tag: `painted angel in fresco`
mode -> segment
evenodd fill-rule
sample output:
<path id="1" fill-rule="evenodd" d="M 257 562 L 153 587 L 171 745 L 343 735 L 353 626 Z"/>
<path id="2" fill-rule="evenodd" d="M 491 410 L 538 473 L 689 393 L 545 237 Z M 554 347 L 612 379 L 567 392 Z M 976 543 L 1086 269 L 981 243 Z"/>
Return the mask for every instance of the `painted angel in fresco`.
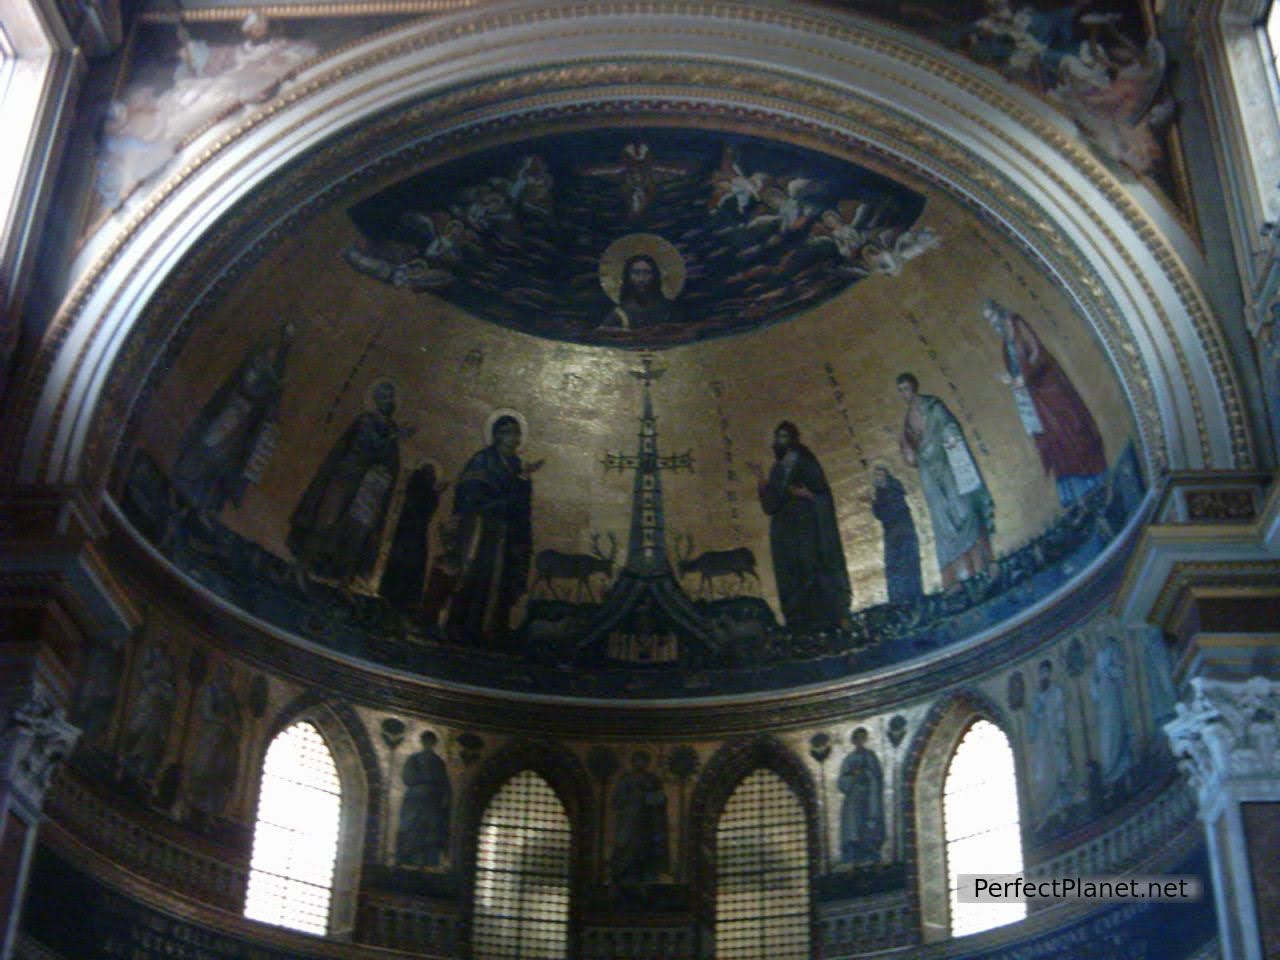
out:
<path id="1" fill-rule="evenodd" d="M 238 507 L 250 482 L 251 468 L 265 459 L 276 433 L 278 408 L 283 389 L 285 365 L 297 331 L 291 322 L 281 328 L 277 344 L 266 343 L 253 350 L 213 395 L 184 433 L 173 472 L 173 488 L 179 501 L 176 515 L 182 517 L 193 510 L 207 526 L 228 503 Z"/>
<path id="2" fill-rule="evenodd" d="M 939 397 L 919 393 L 919 381 L 912 373 L 902 373 L 896 379 L 898 392 L 908 407 L 899 441 L 901 455 L 909 465 L 917 467 L 934 534 L 936 553 L 944 590 L 994 564 L 990 540 L 994 527 L 994 504 L 958 421 Z"/>
<path id="3" fill-rule="evenodd" d="M 512 207 L 543 217 L 550 217 L 554 211 L 554 179 L 543 157 L 532 154 L 522 158 L 513 176 L 490 178 L 490 186 L 500 193 Z"/>
<path id="4" fill-rule="evenodd" d="M 1024 318 L 990 298 L 983 306 L 983 316 L 1001 338 L 1005 370 L 1000 379 L 1010 387 L 1016 408 L 1025 430 L 1035 444 L 1045 473 L 1054 477 L 1061 506 L 1070 506 L 1105 481 L 1106 467 L 1102 438 L 1096 422 L 1055 357 L 1046 348 Z"/>
<path id="5" fill-rule="evenodd" d="M 393 240 L 377 244 L 366 250 L 353 245 L 344 252 L 344 257 L 350 265 L 360 272 L 397 287 L 417 291 L 442 289 L 454 282 L 456 268 L 468 257 L 481 252 L 478 235 L 463 221 L 445 211 L 405 211 L 398 218 L 399 227 L 413 242 Z"/>
<path id="6" fill-rule="evenodd" d="M 180 59 L 168 88 L 138 84 L 111 104 L 104 132 L 103 152 L 98 171 L 97 189 L 105 205 L 113 208 L 124 202 L 140 184 L 161 171 L 190 137 L 243 107 L 268 101 L 301 65 L 317 56 L 318 48 L 311 42 L 273 36 L 270 20 L 254 11 L 241 24 L 242 43 L 236 44 L 211 44 L 193 38 L 179 20 Z"/>
<path id="7" fill-rule="evenodd" d="M 970 37 L 970 49 L 977 59 L 997 62 L 1008 76 L 1025 81 L 1037 90 L 1046 91 L 1054 85 L 1060 60 L 1072 50 L 1076 17 L 1092 0 L 1079 0 L 1055 9 L 1044 10 L 1029 6 L 1014 9 L 1010 0 L 987 0 L 987 14 L 975 22 Z"/>
<path id="8" fill-rule="evenodd" d="M 785 420 L 776 427 L 772 449 L 776 459 L 767 476 L 758 464 L 747 465 L 756 475 L 760 505 L 770 520 L 770 544 L 780 604 L 788 630 L 809 631 L 835 628 L 848 620 L 852 592 L 832 494 L 818 459 L 800 439 L 799 427 Z"/>
<path id="9" fill-rule="evenodd" d="M 708 208 L 714 214 L 723 210 L 736 208 L 738 214 L 743 215 L 755 204 L 761 202 L 763 190 L 771 178 L 767 173 L 759 172 L 747 175 L 739 163 L 737 152 L 731 147 L 725 146 L 719 168 L 711 174 L 712 190 Z"/>
<path id="10" fill-rule="evenodd" d="M 691 174 L 693 169 L 690 165 L 658 160 L 654 157 L 649 144 L 642 141 L 627 144 L 623 149 L 617 163 L 588 166 L 579 171 L 582 176 L 603 178 L 617 183 L 627 218 L 634 221 L 647 213 L 661 183 Z"/>
<path id="11" fill-rule="evenodd" d="M 291 518 L 287 543 L 297 560 L 299 574 L 331 579 L 346 587 L 357 577 L 371 574 L 379 553 L 380 538 L 400 467 L 400 439 L 413 435 L 414 427 L 395 422 L 396 394 L 394 385 L 386 380 L 375 383 L 371 391 L 373 409 L 360 414 L 331 450 L 307 488 Z"/>
<path id="12" fill-rule="evenodd" d="M 1168 63 L 1163 45 L 1152 37 L 1142 49 L 1117 28 L 1118 14 L 1082 16 L 1081 21 L 1090 32 L 1075 54 L 1063 57 L 1058 68 L 1058 82 L 1049 95 L 1066 109 L 1087 140 L 1104 155 L 1141 175 L 1150 173 L 1164 158 L 1158 135 L 1173 118 L 1176 104 L 1163 90 Z M 1102 40 L 1104 31 L 1109 42 Z"/>
<path id="13" fill-rule="evenodd" d="M 512 415 L 502 415 L 493 422 L 490 444 L 469 459 L 455 485 L 453 513 L 445 534 L 447 546 L 441 565 L 453 582 L 451 595 L 448 599 L 447 628 L 451 638 L 462 643 L 482 638 L 503 641 L 509 636 L 511 610 L 527 590 L 532 558 L 532 476 L 542 465 L 542 460 L 524 464 L 518 454 L 523 437 L 521 423 Z"/>
<path id="14" fill-rule="evenodd" d="M 843 759 L 836 784 L 844 797 L 841 808 L 840 827 L 840 858 L 843 862 L 858 865 L 878 862 L 885 837 L 885 816 L 883 796 L 884 782 L 882 767 L 875 753 L 867 747 L 868 731 L 860 726 L 852 732 L 851 740 L 854 749 Z"/>
<path id="15" fill-rule="evenodd" d="M 811 229 L 807 244 L 813 247 L 832 247 L 842 260 L 841 271 L 856 278 L 875 274 L 898 276 L 906 262 L 937 246 L 942 241 L 932 229 L 905 230 L 900 226 L 882 224 L 884 208 L 847 199 L 838 203 L 837 208 L 824 211 Z"/>

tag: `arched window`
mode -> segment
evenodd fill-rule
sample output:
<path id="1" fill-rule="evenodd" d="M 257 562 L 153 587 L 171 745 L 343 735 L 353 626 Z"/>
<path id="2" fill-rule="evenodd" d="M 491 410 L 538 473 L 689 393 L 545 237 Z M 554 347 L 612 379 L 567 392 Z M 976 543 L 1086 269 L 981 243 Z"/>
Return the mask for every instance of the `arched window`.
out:
<path id="1" fill-rule="evenodd" d="M 810 955 L 810 868 L 805 815 L 802 803 L 784 780 L 773 771 L 758 769 L 745 778 L 727 801 L 716 827 L 716 896 L 715 955 L 718 960 L 806 960 Z"/>
<path id="2" fill-rule="evenodd" d="M 959 903 L 958 898 L 958 876 L 966 874 L 1021 874 L 1023 866 L 1016 777 L 1012 749 L 1001 729 L 989 721 L 978 719 L 968 729 L 956 747 L 947 768 L 943 790 L 943 809 L 946 863 L 950 900 L 951 935 L 958 936 L 975 933 L 1022 919 L 1026 914 L 1026 903 Z"/>
<path id="3" fill-rule="evenodd" d="M 340 781 L 333 757 L 318 729 L 310 722 L 297 722 L 276 735 L 267 751 L 263 769 L 244 916 L 305 932 L 324 934 L 329 930 L 330 907 L 339 836 L 342 802 Z"/>
<path id="4" fill-rule="evenodd" d="M 568 955 L 571 829 L 566 811 L 548 783 L 532 771 L 524 770 L 508 780 L 489 802 L 479 826 L 475 886 L 473 953 L 475 960 L 526 960 L 530 958 L 553 958 L 561 960 Z"/>

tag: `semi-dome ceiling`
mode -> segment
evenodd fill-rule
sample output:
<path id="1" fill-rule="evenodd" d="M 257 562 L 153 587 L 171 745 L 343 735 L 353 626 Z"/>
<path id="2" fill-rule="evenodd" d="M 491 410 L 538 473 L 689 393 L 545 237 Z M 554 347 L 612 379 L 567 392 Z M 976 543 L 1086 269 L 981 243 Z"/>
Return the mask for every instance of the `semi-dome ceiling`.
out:
<path id="1" fill-rule="evenodd" d="M 1027 612 L 1095 562 L 1129 519 L 1144 493 L 1138 437 L 1120 380 L 1068 295 L 997 228 L 940 188 L 872 153 L 799 132 L 671 117 L 647 124 L 608 117 L 498 131 L 427 160 L 351 180 L 296 228 L 274 238 L 189 321 L 142 392 L 117 469 L 117 495 L 130 522 L 185 574 L 255 618 L 332 649 L 438 678 L 551 693 L 685 695 L 762 690 L 861 673 L 952 646 Z"/>

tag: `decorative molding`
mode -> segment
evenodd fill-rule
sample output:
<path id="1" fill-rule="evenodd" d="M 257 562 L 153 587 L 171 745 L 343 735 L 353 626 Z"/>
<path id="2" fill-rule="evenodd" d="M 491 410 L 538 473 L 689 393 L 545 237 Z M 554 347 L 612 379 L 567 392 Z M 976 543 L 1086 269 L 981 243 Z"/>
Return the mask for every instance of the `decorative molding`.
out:
<path id="1" fill-rule="evenodd" d="M 67 720 L 64 710 L 54 702 L 48 692 L 36 685 L 25 698 L 14 707 L 6 725 L 0 733 L 0 760 L 4 765 L 3 777 L 23 801 L 34 810 L 40 810 L 54 775 L 79 738 L 81 731 Z"/>
<path id="2" fill-rule="evenodd" d="M 1192 693 L 1190 702 L 1177 704 L 1177 717 L 1164 727 L 1179 766 L 1199 798 L 1202 812 L 1221 796 L 1223 784 L 1239 780 L 1280 782 L 1280 682 L 1255 675 L 1246 681 L 1227 681 L 1196 677 L 1190 681 Z"/>

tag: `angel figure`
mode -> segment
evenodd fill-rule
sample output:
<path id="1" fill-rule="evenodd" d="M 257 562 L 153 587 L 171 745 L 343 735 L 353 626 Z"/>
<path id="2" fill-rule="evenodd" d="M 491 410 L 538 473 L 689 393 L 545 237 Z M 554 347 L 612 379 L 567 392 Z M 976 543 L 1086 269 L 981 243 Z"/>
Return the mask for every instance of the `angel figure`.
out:
<path id="1" fill-rule="evenodd" d="M 762 199 L 762 192 L 771 177 L 763 172 L 757 172 L 748 176 L 743 170 L 738 160 L 736 152 L 732 147 L 725 147 L 720 167 L 711 174 L 712 190 L 709 206 L 712 213 L 716 213 L 730 205 L 736 205 L 738 214 L 745 214 L 748 208 Z"/>

